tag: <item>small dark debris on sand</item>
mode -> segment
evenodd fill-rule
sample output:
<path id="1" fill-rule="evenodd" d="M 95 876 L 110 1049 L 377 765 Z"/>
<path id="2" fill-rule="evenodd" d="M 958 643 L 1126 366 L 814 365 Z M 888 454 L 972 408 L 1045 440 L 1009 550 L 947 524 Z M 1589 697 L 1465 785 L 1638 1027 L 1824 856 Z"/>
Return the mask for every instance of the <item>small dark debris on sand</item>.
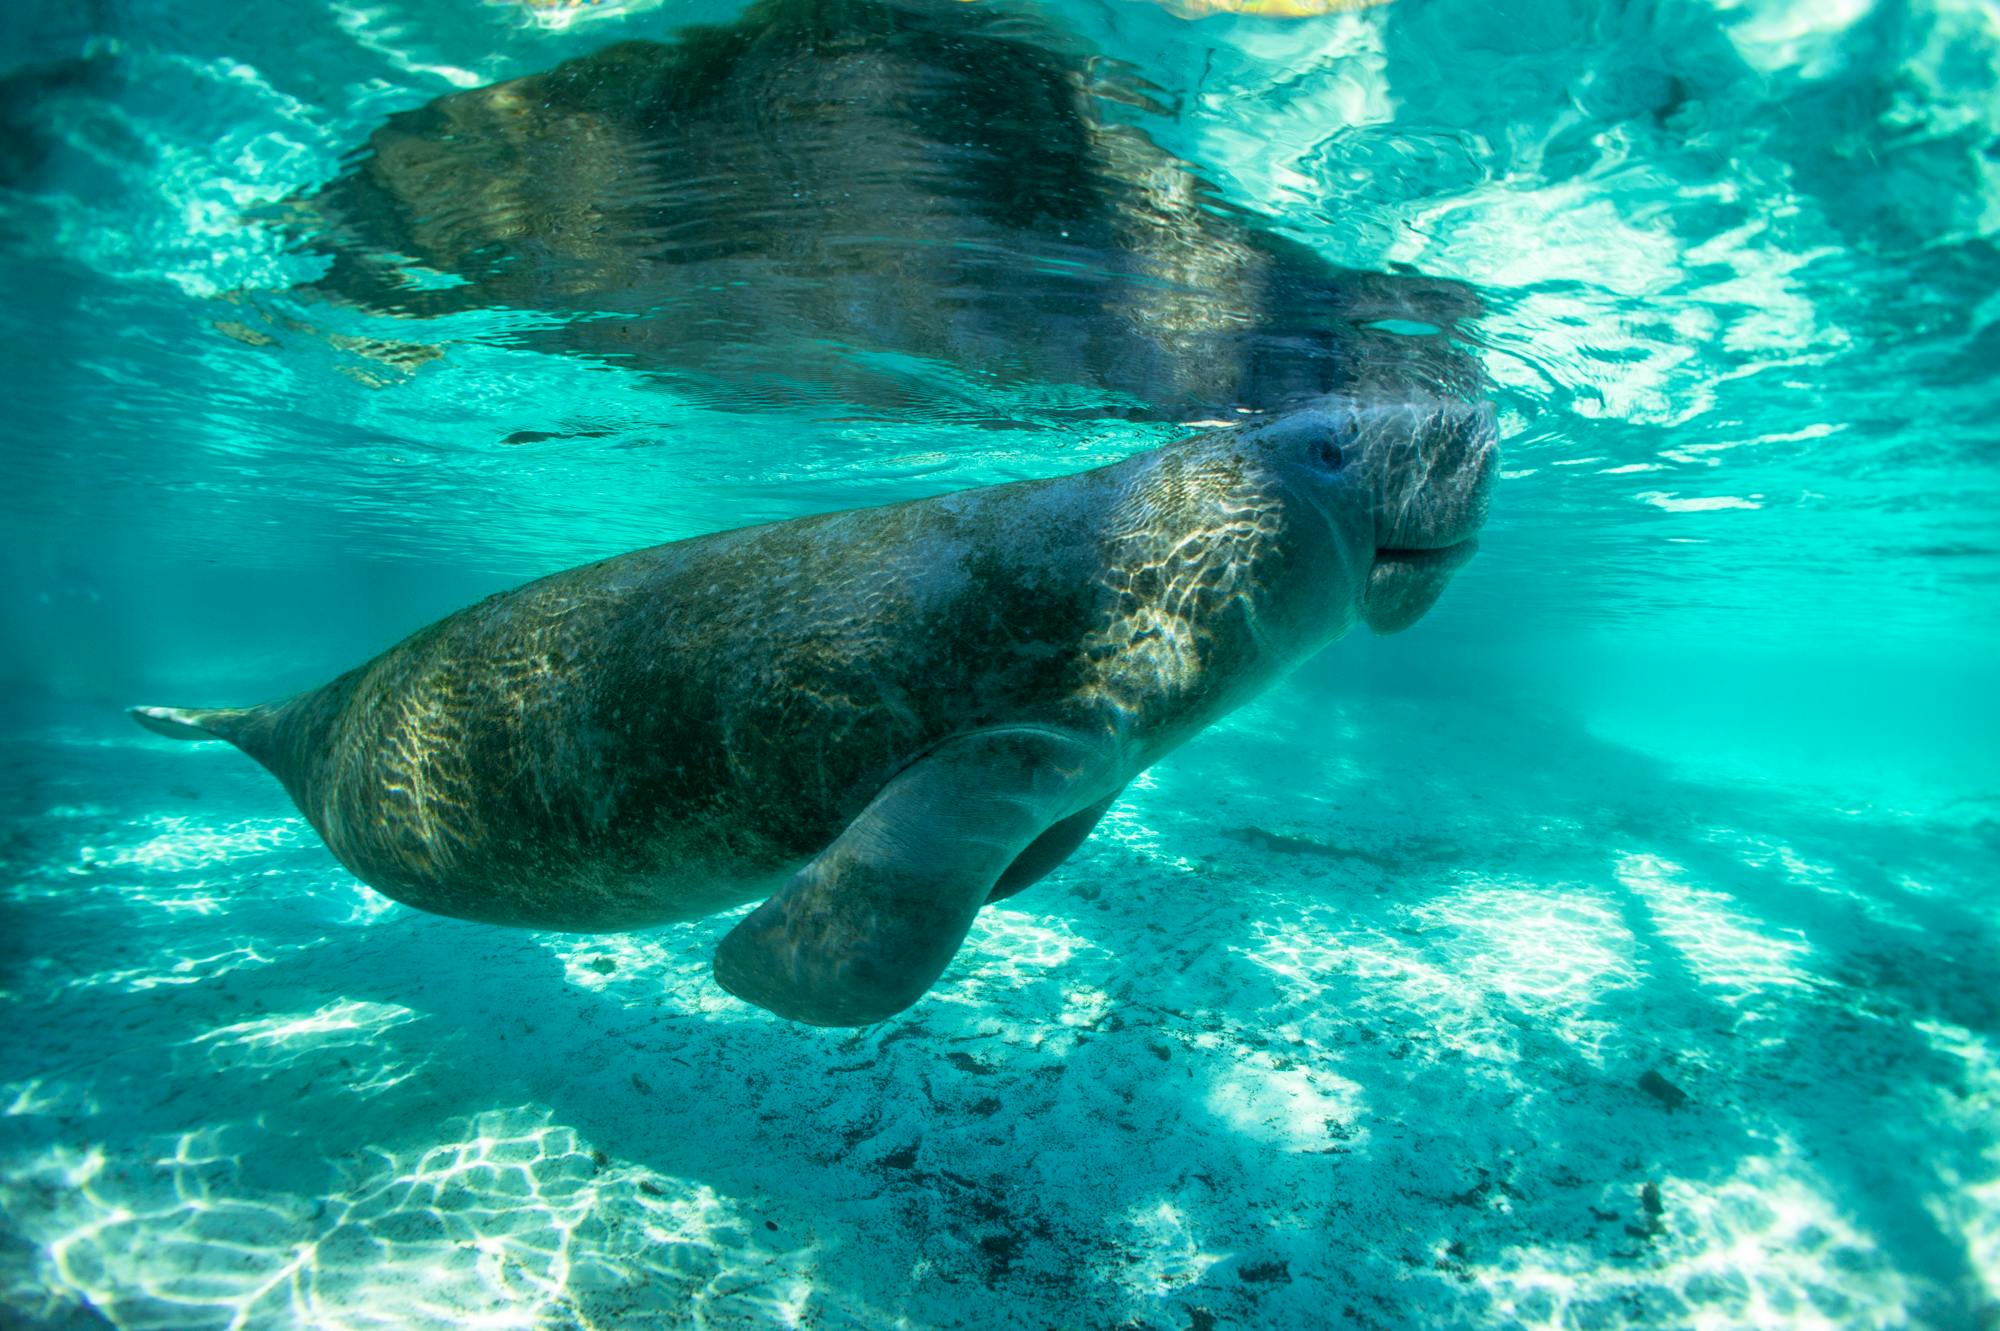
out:
<path id="1" fill-rule="evenodd" d="M 1651 1239 L 1664 1232 L 1663 1222 L 1664 1204 L 1658 1185 L 1649 1181 L 1642 1186 L 1640 1193 L 1640 1207 L 1642 1215 L 1639 1223 L 1625 1225 L 1626 1232 L 1635 1237 Z"/>
<path id="2" fill-rule="evenodd" d="M 1638 1088 L 1661 1103 L 1670 1112 L 1681 1108 L 1689 1102 L 1688 1095 L 1656 1070 L 1648 1070 L 1637 1079 Z"/>

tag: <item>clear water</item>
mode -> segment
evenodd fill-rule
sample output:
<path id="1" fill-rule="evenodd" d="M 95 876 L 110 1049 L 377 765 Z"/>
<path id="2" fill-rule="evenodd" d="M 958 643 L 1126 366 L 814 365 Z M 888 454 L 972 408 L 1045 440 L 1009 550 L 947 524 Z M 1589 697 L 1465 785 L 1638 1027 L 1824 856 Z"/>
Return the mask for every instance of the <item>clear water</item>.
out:
<path id="1" fill-rule="evenodd" d="M 735 4 L 541 6 L 449 0 L 231 7 L 101 2 L 0 15 L 0 336 L 6 340 L 0 666 L 11 709 L 0 773 L 0 1293 L 12 1325 L 150 1327 L 1140 1326 L 1979 1327 L 2000 1316 L 2000 592 L 2000 20 L 1986 0 L 1410 1 L 1314 18 L 1206 16 L 1135 0 L 1010 9 L 1134 94 L 1105 107 L 1332 266 L 1466 284 L 1485 310 L 1461 329 L 1493 381 L 1507 461 L 1481 551 L 1422 625 L 1395 639 L 1351 638 L 1139 781 L 1069 866 L 982 920 L 942 986 L 907 1017 L 854 1034 L 789 1026 L 715 989 L 707 959 L 730 919 L 622 936 L 546 935 L 459 923 L 395 907 L 340 871 L 267 776 L 231 751 L 155 740 L 119 715 L 129 702 L 254 701 L 318 682 L 476 595 L 604 554 L 733 525 L 1077 469 L 1177 435 L 1177 419 L 1078 389 L 931 360 L 894 362 L 895 402 L 847 388 L 745 401 L 725 366 L 670 373 L 594 342 L 603 313 L 470 298 L 428 315 L 329 299 L 295 213 L 391 117 L 446 95 L 739 12 Z"/>

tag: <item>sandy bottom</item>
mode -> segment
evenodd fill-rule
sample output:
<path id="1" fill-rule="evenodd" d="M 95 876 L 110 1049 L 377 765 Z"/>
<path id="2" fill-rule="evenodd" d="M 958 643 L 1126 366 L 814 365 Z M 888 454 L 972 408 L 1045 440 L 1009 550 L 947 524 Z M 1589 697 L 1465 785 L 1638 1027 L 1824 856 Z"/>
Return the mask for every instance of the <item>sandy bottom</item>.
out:
<path id="1" fill-rule="evenodd" d="M 539 935 L 432 918 L 390 905 L 340 872 L 265 776 L 231 751 L 156 741 L 109 712 L 53 710 L 14 720 L 0 821 L 0 1293 L 16 1324 L 57 1328 L 954 1328 L 1990 1326 L 2000 1322 L 1999 808 L 1989 798 L 1902 810 L 1702 781 L 1596 738 L 1566 714 L 1491 698 L 1398 696 L 1344 704 L 1287 688 L 1143 779 L 1070 866 L 983 920 L 939 989 L 906 1017 L 857 1034 L 792 1027 L 715 989 L 707 958 L 729 919 L 621 937 Z"/>

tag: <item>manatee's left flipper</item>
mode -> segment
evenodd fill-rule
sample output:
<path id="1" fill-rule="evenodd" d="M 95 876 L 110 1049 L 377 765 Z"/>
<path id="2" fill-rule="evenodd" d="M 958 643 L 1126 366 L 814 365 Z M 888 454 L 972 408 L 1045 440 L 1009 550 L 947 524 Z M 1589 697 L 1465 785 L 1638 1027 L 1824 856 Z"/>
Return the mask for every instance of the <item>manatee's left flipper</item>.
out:
<path id="1" fill-rule="evenodd" d="M 1019 855 L 1000 876 L 989 893 L 987 905 L 1012 896 L 1041 880 L 1071 856 L 1085 841 L 1121 792 L 1122 788 L 1097 803 L 1051 826 Z"/>
<path id="2" fill-rule="evenodd" d="M 1098 802 L 1108 771 L 1099 747 L 1053 728 L 1021 727 L 982 732 L 950 741 L 895 777 L 831 845 L 726 936 L 715 955 L 715 976 L 728 991 L 786 1017 L 816 1025 L 864 1025 L 885 1019 L 916 1001 L 942 973 L 1001 874 L 1050 827 L 1079 812 L 1079 798 Z"/>

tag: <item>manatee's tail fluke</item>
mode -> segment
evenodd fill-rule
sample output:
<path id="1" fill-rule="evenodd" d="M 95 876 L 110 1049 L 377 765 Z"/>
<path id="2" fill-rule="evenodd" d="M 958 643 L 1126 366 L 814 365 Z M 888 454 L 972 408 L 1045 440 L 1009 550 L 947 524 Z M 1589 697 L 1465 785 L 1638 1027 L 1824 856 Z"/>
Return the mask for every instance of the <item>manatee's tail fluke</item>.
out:
<path id="1" fill-rule="evenodd" d="M 232 720 L 243 714 L 239 707 L 130 707 L 133 719 L 157 735 L 165 735 L 170 739 L 229 739 Z"/>
<path id="2" fill-rule="evenodd" d="M 235 741 L 244 719 L 257 709 L 212 709 L 140 706 L 129 709 L 129 713 L 140 725 L 160 735 L 187 741 L 214 740 Z"/>
<path id="3" fill-rule="evenodd" d="M 218 740 L 231 744 L 277 775 L 290 788 L 298 743 L 295 698 L 245 708 L 187 708 L 138 705 L 127 710 L 134 720 L 149 731 L 180 741 Z"/>

